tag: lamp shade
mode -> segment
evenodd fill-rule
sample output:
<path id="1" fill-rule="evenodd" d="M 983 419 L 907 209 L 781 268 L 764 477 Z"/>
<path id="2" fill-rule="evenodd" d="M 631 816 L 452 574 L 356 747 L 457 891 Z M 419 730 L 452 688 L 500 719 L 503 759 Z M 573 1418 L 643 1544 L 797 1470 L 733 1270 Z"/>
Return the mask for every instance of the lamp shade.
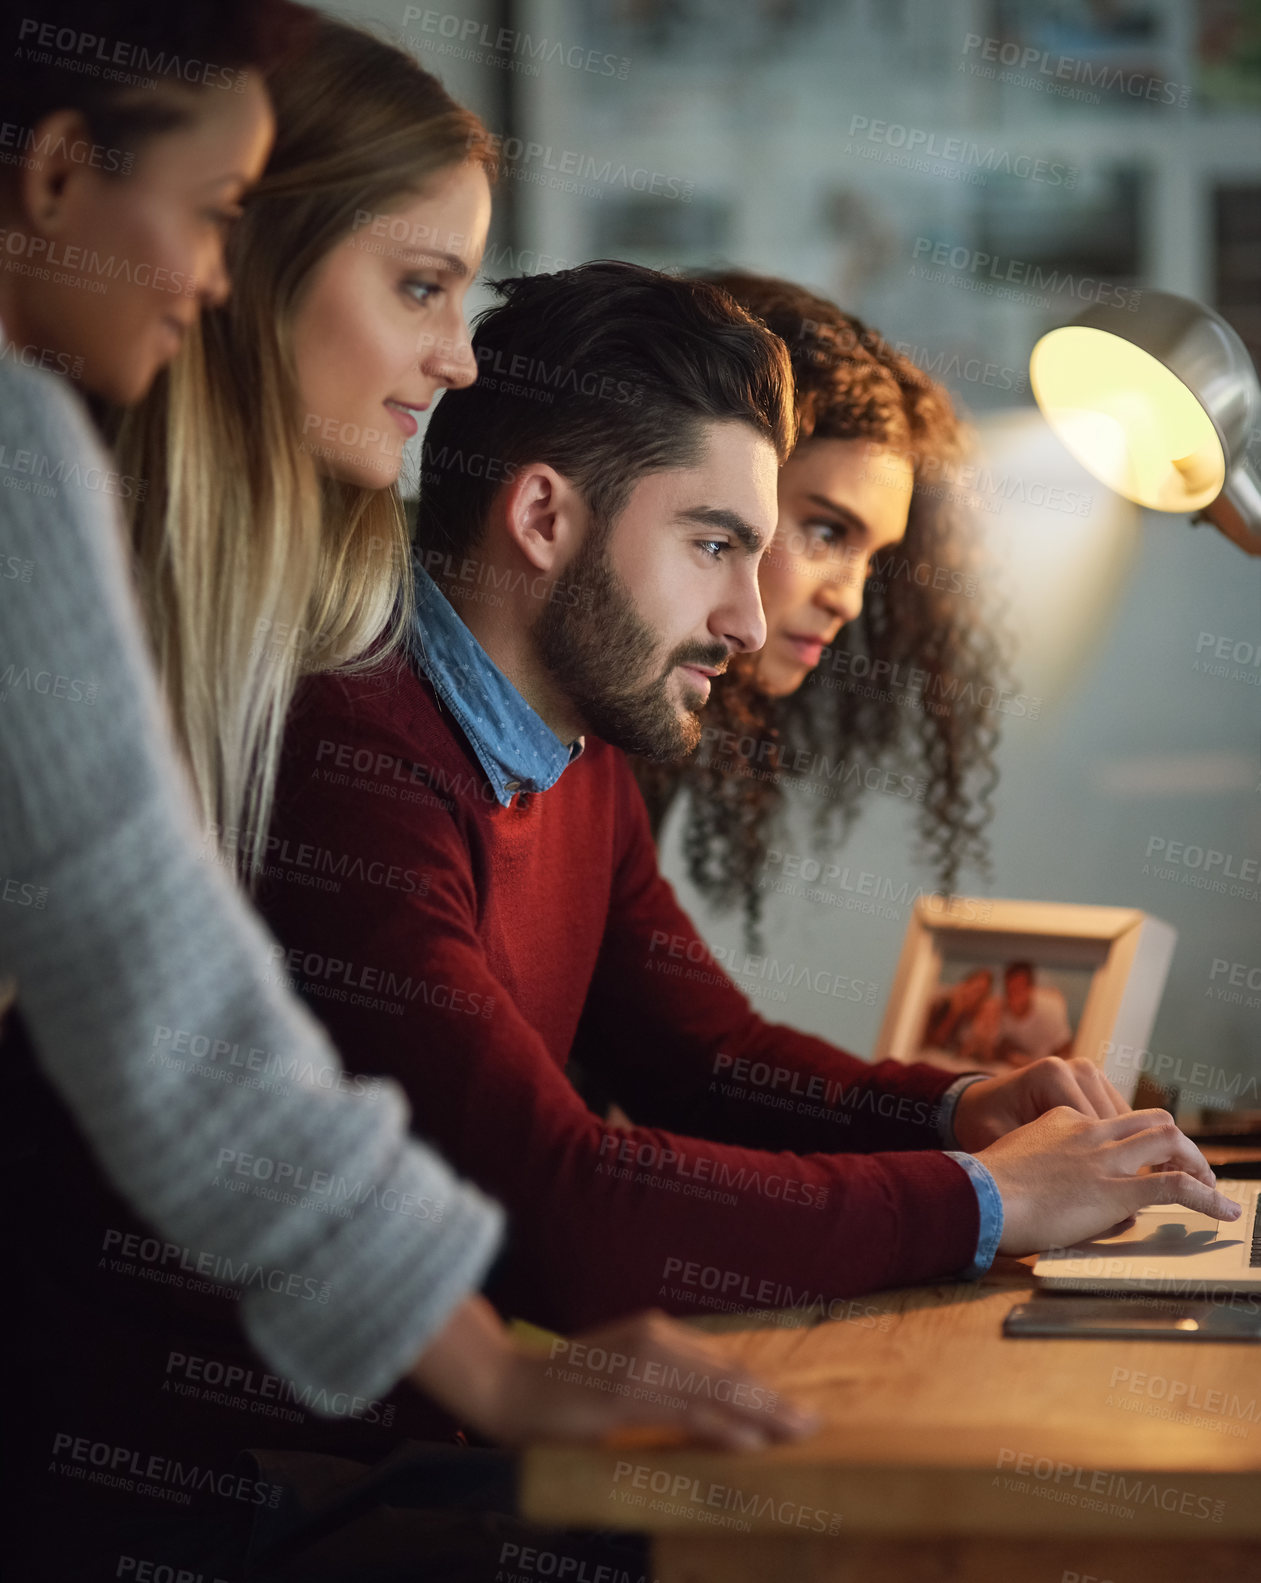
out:
<path id="1" fill-rule="evenodd" d="M 1261 487 L 1244 454 L 1249 435 L 1261 414 L 1261 390 L 1249 355 L 1237 333 L 1215 312 L 1191 300 L 1165 292 L 1143 292 L 1136 309 L 1097 305 L 1038 340 L 1030 360 L 1031 387 L 1044 416 L 1067 448 L 1093 476 L 1124 497 L 1144 507 L 1166 512 L 1197 513 L 1223 496 L 1252 527 L 1261 526 Z"/>

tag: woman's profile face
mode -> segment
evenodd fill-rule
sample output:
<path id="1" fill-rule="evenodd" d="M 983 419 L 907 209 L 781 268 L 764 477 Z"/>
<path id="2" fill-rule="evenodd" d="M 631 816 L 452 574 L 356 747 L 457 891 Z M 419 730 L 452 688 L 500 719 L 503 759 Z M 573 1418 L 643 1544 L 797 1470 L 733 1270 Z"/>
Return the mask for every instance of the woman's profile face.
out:
<path id="1" fill-rule="evenodd" d="M 757 659 L 757 687 L 770 696 L 787 696 L 799 688 L 845 624 L 861 614 L 864 586 L 874 555 L 901 540 L 906 530 L 913 484 L 913 469 L 906 457 L 867 440 L 809 439 L 802 442 L 779 471 L 777 533 L 760 566 L 759 583 L 768 637 Z"/>
<path id="2" fill-rule="evenodd" d="M 477 376 L 463 304 L 484 252 L 491 208 L 488 178 L 480 165 L 464 163 L 443 174 L 423 195 L 405 195 L 378 214 L 369 214 L 318 262 L 299 299 L 293 320 L 292 343 L 299 392 L 301 437 L 323 473 L 370 490 L 392 485 L 401 470 L 404 443 L 418 432 L 419 418 L 443 388 L 467 387 Z"/>
<path id="3" fill-rule="evenodd" d="M 175 354 L 203 307 L 219 305 L 229 293 L 224 254 L 227 229 L 248 186 L 260 175 L 272 142 L 275 122 L 262 80 L 251 71 L 240 90 L 214 87 L 177 92 L 181 107 L 192 111 L 189 122 L 146 138 L 134 152 L 134 164 L 127 175 L 96 167 L 87 159 L 46 160 L 24 180 L 22 227 L 45 244 L 41 251 L 49 266 L 42 275 L 25 278 L 9 333 L 82 360 L 80 377 L 87 389 L 125 406 L 141 399 L 157 373 Z M 47 119 L 42 145 L 52 149 L 80 149 L 91 139 L 80 116 L 67 110 Z"/>

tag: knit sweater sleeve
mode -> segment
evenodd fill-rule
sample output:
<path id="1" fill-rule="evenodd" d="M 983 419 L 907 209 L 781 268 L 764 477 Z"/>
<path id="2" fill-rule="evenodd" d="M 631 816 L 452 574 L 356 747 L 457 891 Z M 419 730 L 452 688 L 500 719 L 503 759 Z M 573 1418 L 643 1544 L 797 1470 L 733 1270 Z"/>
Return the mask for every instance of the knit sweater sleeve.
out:
<path id="1" fill-rule="evenodd" d="M 67 1104 L 112 1183 L 164 1241 L 163 1260 L 241 1289 L 243 1326 L 266 1363 L 299 1386 L 374 1397 L 397 1381 L 488 1266 L 501 1232 L 501 1212 L 408 1133 L 408 1106 L 396 1085 L 349 1079 L 322 1028 L 272 974 L 273 940 L 201 837 L 188 783 L 170 737 L 153 668 L 144 647 L 115 497 L 145 486 L 112 470 L 78 402 L 59 380 L 0 361 L 0 980 L 12 975 L 41 1068 Z M 332 1215 L 328 1196 L 300 1188 L 331 1179 L 348 1184 Z"/>

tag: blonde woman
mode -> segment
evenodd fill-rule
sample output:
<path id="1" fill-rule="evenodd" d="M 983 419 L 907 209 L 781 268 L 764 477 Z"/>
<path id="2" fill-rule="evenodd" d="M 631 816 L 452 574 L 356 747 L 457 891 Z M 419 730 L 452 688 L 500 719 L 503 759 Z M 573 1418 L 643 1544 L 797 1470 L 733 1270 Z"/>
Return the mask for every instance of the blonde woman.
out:
<path id="1" fill-rule="evenodd" d="M 312 854 L 308 864 L 270 860 L 266 843 L 282 729 L 299 677 L 314 670 L 371 670 L 400 640 L 412 614 L 408 536 L 397 486 L 405 442 L 440 391 L 473 383 L 476 371 L 463 310 L 487 237 L 493 164 L 486 129 L 408 56 L 355 28 L 318 16 L 309 23 L 301 57 L 267 78 L 278 130 L 265 172 L 249 193 L 226 249 L 233 294 L 204 314 L 178 358 L 116 428 L 119 465 L 153 481 L 131 508 L 137 572 L 160 675 L 201 809 L 208 854 L 250 883 L 265 868 L 296 884 L 337 884 L 336 873 L 372 854 Z M 698 1399 L 688 1422 L 732 1445 L 763 1432 L 747 1424 L 713 1423 Z M 631 1322 L 659 1345 L 693 1349 L 692 1338 L 649 1317 Z M 380 1450 L 380 1434 L 345 1424 L 347 1446 Z M 503 1334 L 488 1305 L 476 1298 L 476 1323 L 485 1338 Z M 455 1365 L 464 1391 L 487 1391 L 487 1373 Z M 407 887 L 422 875 L 382 874 L 382 884 Z M 467 1411 L 442 1381 L 436 1392 L 447 1408 Z M 274 945 L 266 958 L 274 979 L 283 979 Z"/>
<path id="2" fill-rule="evenodd" d="M 396 488 L 404 441 L 442 387 L 470 382 L 475 373 L 462 316 L 463 294 L 479 259 L 490 213 L 488 138 L 480 124 L 407 56 L 352 28 L 321 19 L 299 65 L 272 78 L 279 130 L 271 159 L 230 239 L 229 258 L 235 289 L 229 303 L 205 317 L 181 356 L 117 436 L 123 465 L 147 468 L 153 484 L 132 515 L 140 576 L 159 668 L 209 831 L 244 873 L 261 860 L 283 723 L 297 678 L 309 670 L 362 668 L 397 641 L 409 613 L 407 533 Z M 338 315 L 343 299 L 361 305 L 355 316 Z"/>

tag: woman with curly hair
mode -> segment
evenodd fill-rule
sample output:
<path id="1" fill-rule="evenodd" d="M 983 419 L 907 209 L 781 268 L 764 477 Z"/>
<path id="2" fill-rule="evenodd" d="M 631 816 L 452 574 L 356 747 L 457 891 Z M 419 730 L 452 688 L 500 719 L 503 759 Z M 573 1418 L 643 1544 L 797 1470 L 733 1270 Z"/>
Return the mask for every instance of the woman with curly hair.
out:
<path id="1" fill-rule="evenodd" d="M 798 285 L 741 272 L 706 273 L 789 345 L 796 383 L 800 439 L 779 477 L 779 530 L 759 569 L 768 640 L 761 651 L 732 659 L 725 679 L 712 688 L 699 752 L 680 764 L 634 763 L 657 836 L 676 796 L 685 797 L 684 849 L 691 879 L 710 901 L 726 909 L 742 904 L 748 948 L 758 950 L 766 860 L 790 785 L 813 797 L 816 835 L 843 841 L 857 816 L 861 791 L 880 787 L 916 799 L 918 839 L 944 893 L 953 891 L 964 863 L 984 867 L 999 718 L 992 707 L 1001 652 L 978 607 L 980 547 L 965 496 L 953 486 L 965 456 L 965 436 L 946 391 L 864 323 Z"/>

